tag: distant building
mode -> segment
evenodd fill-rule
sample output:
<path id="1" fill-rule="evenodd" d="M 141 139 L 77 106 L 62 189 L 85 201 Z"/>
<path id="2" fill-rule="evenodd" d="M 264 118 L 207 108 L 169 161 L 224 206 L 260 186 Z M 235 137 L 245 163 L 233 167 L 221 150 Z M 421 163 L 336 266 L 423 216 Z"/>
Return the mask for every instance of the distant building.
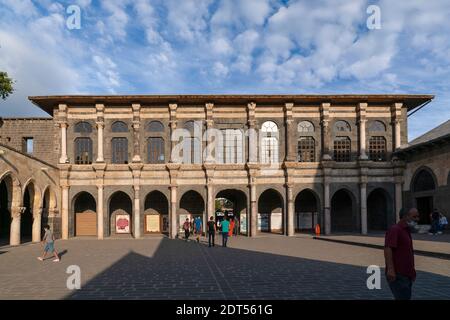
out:
<path id="1" fill-rule="evenodd" d="M 171 96 L 52 96 L 30 97 L 31 101 L 49 114 L 51 118 L 2 119 L 0 130 L 0 236 L 9 237 L 11 245 L 28 240 L 40 240 L 43 223 L 49 223 L 58 235 L 65 239 L 76 236 L 113 237 L 141 237 L 151 233 L 166 233 L 172 238 L 176 237 L 186 217 L 201 216 L 204 220 L 215 214 L 215 198 L 225 198 L 233 203 L 233 212 L 240 221 L 240 233 L 253 236 L 260 232 L 272 232 L 290 236 L 299 231 L 312 230 L 317 222 L 325 233 L 342 232 L 367 232 L 385 229 L 394 222 L 405 196 L 409 200 L 409 177 L 404 185 L 405 162 L 400 159 L 409 152 L 401 147 L 407 145 L 407 112 L 419 107 L 434 97 L 429 95 L 175 95 Z M 212 137 L 217 134 L 223 138 L 216 146 L 213 157 L 207 151 L 214 145 Z M 436 187 L 442 185 L 442 181 L 433 180 Z"/>

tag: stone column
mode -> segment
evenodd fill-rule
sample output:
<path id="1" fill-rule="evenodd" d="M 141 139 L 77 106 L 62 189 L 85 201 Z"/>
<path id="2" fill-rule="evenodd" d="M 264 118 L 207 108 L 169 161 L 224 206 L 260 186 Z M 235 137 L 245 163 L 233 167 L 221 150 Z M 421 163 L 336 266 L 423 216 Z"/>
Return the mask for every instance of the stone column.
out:
<path id="1" fill-rule="evenodd" d="M 133 121 L 132 125 L 133 129 L 133 155 L 132 162 L 141 162 L 140 151 L 140 104 L 132 104 L 133 116 Z"/>
<path id="2" fill-rule="evenodd" d="M 394 126 L 394 150 L 396 150 L 400 148 L 401 144 L 401 128 L 402 112 L 402 108 L 403 104 L 401 103 L 394 103 L 391 108 L 392 125 Z"/>
<path id="3" fill-rule="evenodd" d="M 395 121 L 394 119 L 395 133 L 395 150 L 399 149 L 401 145 L 401 121 L 400 119 L 396 119 Z"/>
<path id="4" fill-rule="evenodd" d="M 257 233 L 257 214 L 258 210 L 257 203 L 256 190 L 256 186 L 254 183 L 250 184 L 250 220 L 249 218 L 250 225 L 250 229 L 249 227 L 250 233 L 250 237 L 255 237 Z"/>
<path id="5" fill-rule="evenodd" d="M 62 204 L 61 217 L 62 237 L 63 240 L 67 240 L 69 237 L 69 186 L 63 185 L 62 187 L 61 185 L 62 191 L 62 201 L 61 199 Z"/>
<path id="6" fill-rule="evenodd" d="M 140 226 L 140 186 L 138 185 L 134 185 L 134 220 L 133 218 L 134 238 L 136 238 L 137 239 L 141 237 Z"/>
<path id="7" fill-rule="evenodd" d="M 215 207 L 214 190 L 212 183 L 207 185 L 207 210 L 204 221 L 204 231 L 206 236 L 206 232 L 207 222 L 208 222 L 210 217 L 215 215 L 214 212 Z"/>
<path id="8" fill-rule="evenodd" d="M 399 212 L 402 207 L 402 183 L 400 182 L 396 182 L 395 185 L 395 210 L 396 216 L 395 214 L 396 221 L 394 222 L 398 222 L 400 220 L 399 213 Z"/>
<path id="9" fill-rule="evenodd" d="M 98 239 L 103 239 L 104 237 L 104 212 L 103 208 L 104 204 L 103 193 L 104 195 L 104 189 L 103 185 L 97 185 L 98 196 L 97 197 L 97 235 Z"/>
<path id="10" fill-rule="evenodd" d="M 361 232 L 363 235 L 367 235 L 367 183 L 363 182 L 364 183 L 360 183 L 360 200 L 361 228 Z"/>
<path id="11" fill-rule="evenodd" d="M 173 103 L 172 102 L 169 106 L 170 119 L 169 123 L 170 129 L 170 160 L 169 160 L 171 163 L 176 162 L 173 158 L 173 150 L 177 142 L 172 140 L 173 134 L 177 127 L 177 115 L 176 117 L 177 104 Z"/>
<path id="12" fill-rule="evenodd" d="M 321 108 L 321 114 L 322 136 L 322 159 L 325 160 L 332 160 L 330 147 L 331 139 L 329 124 L 329 115 L 330 103 L 322 103 Z"/>
<path id="13" fill-rule="evenodd" d="M 285 187 L 287 187 L 287 226 L 287 235 L 290 236 L 294 236 L 295 234 L 294 221 L 294 210 L 295 212 L 293 194 L 292 185 L 289 184 Z"/>
<path id="14" fill-rule="evenodd" d="M 325 234 L 328 235 L 331 233 L 331 225 L 330 206 L 330 186 L 329 182 L 325 182 L 324 185 L 324 214 Z"/>
<path id="15" fill-rule="evenodd" d="M 61 134 L 61 156 L 59 160 L 59 163 L 65 163 L 68 161 L 67 150 L 67 129 L 68 125 L 66 122 L 62 122 L 61 124 L 60 122 Z"/>
<path id="16" fill-rule="evenodd" d="M 256 123 L 255 114 L 256 104 L 253 102 L 247 104 L 247 112 L 248 140 L 247 144 L 248 156 L 248 163 L 258 163 L 258 150 L 259 138 L 256 129 Z"/>
<path id="17" fill-rule="evenodd" d="M 103 138 L 104 122 L 96 122 L 97 128 L 97 135 L 98 139 L 97 144 L 98 149 L 96 162 L 104 162 L 103 142 L 104 140 Z"/>
<path id="18" fill-rule="evenodd" d="M 177 221 L 177 186 L 171 184 L 170 189 L 170 236 L 171 240 L 176 238 L 178 234 Z"/>
<path id="19" fill-rule="evenodd" d="M 41 241 L 41 225 L 42 211 L 42 207 L 39 206 L 33 210 L 33 215 L 32 234 L 32 242 L 33 242 L 37 243 Z"/>
<path id="20" fill-rule="evenodd" d="M 13 206 L 11 209 L 11 216 L 12 218 L 10 228 L 10 244 L 11 246 L 20 245 L 21 219 L 21 214 L 22 212 L 25 208 L 17 206 Z"/>
<path id="21" fill-rule="evenodd" d="M 285 109 L 284 107 L 285 117 L 285 122 L 286 128 L 285 133 L 286 151 L 285 161 L 295 162 L 297 158 L 295 140 L 296 142 L 296 133 L 294 125 L 294 119 L 293 121 L 292 111 L 294 104 L 292 103 L 285 103 Z"/>
<path id="22" fill-rule="evenodd" d="M 357 110 L 358 114 L 359 132 L 359 143 L 360 153 L 359 158 L 362 160 L 367 160 L 368 158 L 366 151 L 366 121 L 367 123 L 366 115 L 367 103 L 359 103 L 358 106 Z"/>

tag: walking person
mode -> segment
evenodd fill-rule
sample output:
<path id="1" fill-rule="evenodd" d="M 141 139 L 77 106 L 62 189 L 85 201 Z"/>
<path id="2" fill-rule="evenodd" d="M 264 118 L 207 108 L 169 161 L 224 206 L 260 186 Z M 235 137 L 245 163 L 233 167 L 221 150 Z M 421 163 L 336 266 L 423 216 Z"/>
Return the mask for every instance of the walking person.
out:
<path id="1" fill-rule="evenodd" d="M 38 257 L 37 259 L 41 261 L 45 260 L 46 256 L 48 252 L 53 253 L 55 258 L 52 262 L 59 262 L 60 260 L 58 253 L 54 247 L 55 238 L 53 233 L 50 229 L 49 225 L 45 225 L 44 227 L 45 233 L 42 242 L 45 245 L 42 257 Z"/>
<path id="2" fill-rule="evenodd" d="M 183 229 L 185 233 L 185 240 L 187 243 L 190 233 L 190 227 L 191 227 L 190 225 L 189 218 L 186 218 L 186 219 L 183 225 Z"/>
<path id="3" fill-rule="evenodd" d="M 230 226 L 230 222 L 228 221 L 228 217 L 225 216 L 221 224 L 222 230 L 222 245 L 223 247 L 227 247 L 228 234 L 229 232 Z"/>
<path id="4" fill-rule="evenodd" d="M 413 244 L 411 234 L 411 230 L 416 226 L 419 219 L 419 214 L 416 208 L 406 209 L 402 208 L 400 211 L 400 221 L 396 224 L 390 227 L 386 233 L 385 238 L 385 244 L 384 253 L 386 265 L 386 275 L 392 294 L 396 300 L 411 300 L 412 285 L 416 278 L 416 274 L 414 262 L 414 255 Z"/>
<path id="5" fill-rule="evenodd" d="M 200 236 L 202 235 L 202 221 L 200 217 L 197 217 L 195 220 L 195 231 L 197 238 L 197 242 L 201 241 L 200 240 Z"/>
<path id="6" fill-rule="evenodd" d="M 233 218 L 231 218 L 230 221 L 229 233 L 229 237 L 232 237 L 233 235 L 235 224 L 235 219 Z"/>
<path id="7" fill-rule="evenodd" d="M 216 226 L 213 215 L 212 217 L 211 215 L 210 219 L 207 224 L 208 236 L 208 246 L 211 247 L 211 241 L 213 248 L 215 245 L 215 241 Z"/>
<path id="8" fill-rule="evenodd" d="M 447 220 L 446 216 L 445 216 L 442 214 L 440 214 L 439 225 L 439 229 L 438 234 L 442 234 L 448 224 L 448 220 Z"/>

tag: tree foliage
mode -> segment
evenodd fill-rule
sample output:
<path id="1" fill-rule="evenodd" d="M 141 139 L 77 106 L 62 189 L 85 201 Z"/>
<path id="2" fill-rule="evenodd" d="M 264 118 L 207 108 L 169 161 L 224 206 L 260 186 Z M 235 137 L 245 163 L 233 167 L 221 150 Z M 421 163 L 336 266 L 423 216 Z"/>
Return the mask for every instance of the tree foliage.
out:
<path id="1" fill-rule="evenodd" d="M 0 71 L 0 95 L 3 100 L 5 100 L 8 96 L 14 92 L 13 83 L 14 83 L 13 79 L 9 78 L 7 73 L 5 72 Z"/>

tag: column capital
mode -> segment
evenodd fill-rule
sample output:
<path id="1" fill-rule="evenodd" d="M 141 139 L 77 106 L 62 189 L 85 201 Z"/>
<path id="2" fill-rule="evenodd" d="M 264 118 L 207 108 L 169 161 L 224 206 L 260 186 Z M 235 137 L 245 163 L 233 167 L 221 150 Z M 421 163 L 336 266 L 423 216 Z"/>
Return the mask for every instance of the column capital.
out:
<path id="1" fill-rule="evenodd" d="M 57 123 L 61 129 L 67 129 L 68 127 L 69 126 L 67 121 L 63 120 L 59 120 L 58 122 L 57 120 Z"/>
<path id="2" fill-rule="evenodd" d="M 212 110 L 214 106 L 214 103 L 210 102 L 209 102 L 205 104 L 205 108 L 209 111 L 213 111 Z"/>
<path id="3" fill-rule="evenodd" d="M 105 125 L 105 122 L 103 121 L 98 121 L 94 122 L 96 123 L 96 128 L 99 129 L 104 129 Z"/>
<path id="4" fill-rule="evenodd" d="M 97 113 L 98 112 L 103 112 L 105 108 L 105 105 L 102 103 L 96 103 L 95 105 Z"/>
<path id="5" fill-rule="evenodd" d="M 175 130 L 177 127 L 177 120 L 170 120 L 169 123 L 170 128 L 173 130 Z"/>

